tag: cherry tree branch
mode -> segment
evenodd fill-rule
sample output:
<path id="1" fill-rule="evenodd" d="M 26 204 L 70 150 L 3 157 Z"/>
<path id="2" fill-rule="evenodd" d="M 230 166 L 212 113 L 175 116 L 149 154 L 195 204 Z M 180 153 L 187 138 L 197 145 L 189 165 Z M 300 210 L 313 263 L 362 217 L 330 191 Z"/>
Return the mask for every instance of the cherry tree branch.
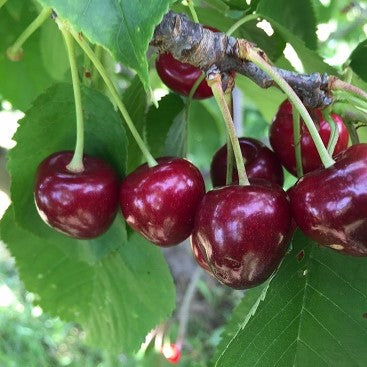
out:
<path id="1" fill-rule="evenodd" d="M 160 52 L 170 52 L 178 60 L 195 66 L 208 74 L 216 71 L 222 74 L 222 79 L 225 89 L 226 77 L 233 71 L 245 75 L 262 88 L 272 87 L 278 84 L 254 63 L 240 58 L 239 41 L 246 42 L 219 32 L 213 32 L 192 21 L 184 14 L 179 14 L 169 11 L 164 17 L 161 23 L 156 27 L 151 45 L 158 47 Z M 336 83 L 336 77 L 318 73 L 304 74 L 278 68 L 274 68 L 281 77 L 289 84 L 299 97 L 305 106 L 312 108 L 329 106 L 333 100 L 331 91 L 334 85 L 340 87 L 340 83 Z M 266 58 L 265 52 L 257 49 L 261 56 Z M 255 48 L 255 45 L 248 42 L 250 46 Z"/>

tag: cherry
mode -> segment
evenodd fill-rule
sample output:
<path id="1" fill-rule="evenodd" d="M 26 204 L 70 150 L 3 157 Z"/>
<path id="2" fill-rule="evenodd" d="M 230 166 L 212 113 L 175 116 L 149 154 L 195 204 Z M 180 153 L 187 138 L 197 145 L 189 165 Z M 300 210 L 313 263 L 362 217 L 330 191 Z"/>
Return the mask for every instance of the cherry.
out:
<path id="1" fill-rule="evenodd" d="M 209 266 L 203 255 L 196 238 L 192 236 L 190 238 L 191 248 L 195 259 L 199 266 L 210 273 L 211 271 Z"/>
<path id="2" fill-rule="evenodd" d="M 272 124 L 270 130 L 270 142 L 274 151 L 282 163 L 289 172 L 296 176 L 297 175 L 294 145 L 292 107 L 290 102 L 287 100 L 282 103 Z M 305 174 L 323 166 L 315 145 L 309 133 L 307 127 L 301 118 L 301 146 L 303 170 Z M 327 146 L 331 132 L 329 123 L 323 119 L 321 110 L 316 109 L 310 112 L 321 138 L 325 146 Z M 343 150 L 347 148 L 349 137 L 348 131 L 341 117 L 335 114 L 331 114 L 332 119 L 334 120 L 338 128 L 339 134 L 338 140 L 334 152 L 334 156 Z"/>
<path id="3" fill-rule="evenodd" d="M 267 182 L 263 184 L 258 181 L 248 186 L 241 186 L 235 185 L 218 188 L 208 192 L 204 197 L 200 205 L 196 216 L 194 230 L 192 236 L 192 243 L 200 251 L 199 255 L 202 260 L 206 262 L 212 273 L 219 281 L 235 289 L 243 289 L 257 286 L 268 278 L 278 266 L 286 251 L 290 240 L 291 217 L 288 198 L 285 193 L 278 185 Z"/>
<path id="4" fill-rule="evenodd" d="M 262 143 L 256 139 L 248 138 L 240 138 L 239 140 L 241 151 L 245 161 L 246 172 L 250 180 L 257 178 L 274 182 L 282 186 L 284 181 L 283 172 L 282 167 L 274 153 Z M 212 178 L 213 186 L 222 186 L 226 185 L 227 155 L 227 147 L 225 144 L 216 152 L 212 160 L 210 173 Z M 233 173 L 233 183 L 238 184 L 238 175 L 235 163 L 234 162 Z"/>
<path id="5" fill-rule="evenodd" d="M 51 155 L 41 162 L 36 173 L 34 196 L 37 209 L 42 219 L 51 227 L 73 238 L 86 239 L 97 237 L 108 229 L 116 215 L 118 204 L 119 178 L 112 168 L 101 159 L 87 155 L 83 156 L 84 171 L 79 173 L 70 172 L 66 167 L 73 157 L 73 152 L 63 151 Z"/>
<path id="6" fill-rule="evenodd" d="M 205 186 L 201 173 L 195 166 L 185 159 L 165 157 L 158 159 L 158 166 L 150 167 L 145 164 L 139 167 L 125 178 L 120 188 L 120 203 L 123 215 L 130 226 L 153 243 L 162 246 L 169 246 L 177 244 L 183 241 L 191 234 L 194 224 L 194 217 L 198 206 L 205 193 Z"/>
<path id="7" fill-rule="evenodd" d="M 175 344 L 166 344 L 162 346 L 162 351 L 161 351 L 164 356 L 169 362 L 173 364 L 177 364 L 180 361 L 181 357 L 181 350 L 179 346 Z"/>
<path id="8" fill-rule="evenodd" d="M 202 74 L 201 70 L 189 64 L 183 63 L 177 60 L 169 53 L 161 53 L 156 60 L 156 69 L 158 74 L 165 85 L 173 91 L 184 96 L 188 96 L 195 82 Z M 193 97 L 196 99 L 205 99 L 213 96 L 212 91 L 204 79 L 199 85 Z M 211 30 L 214 32 L 219 32 L 218 30 L 208 26 L 204 27 Z"/>
<path id="9" fill-rule="evenodd" d="M 334 249 L 346 254 L 357 256 L 367 256 L 367 144 L 358 144 L 349 148 L 335 157 L 337 163 L 326 169 L 320 169 L 310 173 L 301 178 L 289 192 L 293 216 L 299 227 L 305 234 L 320 244 Z"/>

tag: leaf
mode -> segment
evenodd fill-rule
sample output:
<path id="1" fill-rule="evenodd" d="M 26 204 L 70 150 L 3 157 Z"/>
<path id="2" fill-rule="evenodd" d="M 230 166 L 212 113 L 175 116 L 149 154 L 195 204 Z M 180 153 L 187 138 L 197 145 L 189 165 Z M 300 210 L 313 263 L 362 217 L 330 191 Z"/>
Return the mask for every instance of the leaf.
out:
<path id="1" fill-rule="evenodd" d="M 39 31 L 40 33 L 40 52 L 43 63 L 49 75 L 56 81 L 65 81 L 68 77 L 70 79 L 69 62 L 64 42 L 62 38 L 62 35 L 55 22 L 50 19 L 43 24 Z M 80 50 L 76 48 L 77 53 Z M 78 67 L 82 70 L 81 66 Z"/>
<path id="2" fill-rule="evenodd" d="M 300 0 L 296 1 L 282 0 L 278 1 L 266 0 L 261 0 L 258 5 L 256 11 L 257 13 L 270 18 L 282 25 L 292 33 L 304 41 L 307 47 L 311 49 L 317 49 L 316 24 L 316 19 L 311 0 Z"/>
<path id="3" fill-rule="evenodd" d="M 268 288 L 268 282 L 265 287 L 262 285 L 252 289 L 247 290 L 244 295 L 241 301 L 234 309 L 231 315 L 230 319 L 226 325 L 221 335 L 221 339 L 216 349 L 216 353 L 213 359 L 216 360 L 219 358 L 221 352 L 233 338 L 243 323 L 243 319 L 244 315 L 248 316 L 252 314 L 251 311 L 255 312 L 258 306 L 265 296 Z"/>
<path id="4" fill-rule="evenodd" d="M 362 42 L 355 48 L 350 56 L 350 66 L 355 73 L 366 82 L 367 82 L 367 73 L 365 65 L 365 63 L 367 55 L 367 40 L 366 40 Z"/>
<path id="5" fill-rule="evenodd" d="M 221 367 L 274 366 L 365 366 L 367 362 L 367 350 L 364 345 L 367 335 L 367 325 L 366 318 L 367 302 L 366 259 L 346 256 L 325 248 L 318 247 L 298 231 L 293 242 L 293 249 L 287 256 L 271 283 L 265 298 L 260 304 L 255 314 L 243 328 L 239 329 L 236 335 L 223 351 L 216 365 Z"/>
<path id="6" fill-rule="evenodd" d="M 107 0 L 103 1 L 91 0 L 39 0 L 43 5 L 48 6 L 54 9 L 60 18 L 68 20 L 76 31 L 81 32 L 93 43 L 99 44 L 111 52 L 115 59 L 122 62 L 125 66 L 130 67 L 136 70 L 146 90 L 148 89 L 149 82 L 148 75 L 148 64 L 146 54 L 149 42 L 152 38 L 155 27 L 161 20 L 168 9 L 169 4 L 174 0 L 158 0 L 142 1 L 120 0 Z"/>
<path id="7" fill-rule="evenodd" d="M 217 105 L 214 99 L 203 101 L 193 101 L 191 105 L 189 117 L 188 142 L 188 158 L 193 161 L 196 166 L 203 171 L 208 171 L 213 156 L 217 149 L 219 149 L 224 142 L 225 136 L 225 132 L 224 121 Z"/>
<path id="8" fill-rule="evenodd" d="M 164 145 L 164 156 L 187 157 L 188 137 L 188 123 L 185 119 L 185 115 L 182 111 L 174 120 L 168 132 Z"/>
<path id="9" fill-rule="evenodd" d="M 21 0 L 13 0 L 8 2 L 1 8 L 0 15 L 0 32 L 1 36 L 0 49 L 0 95 L 11 102 L 14 108 L 24 110 L 29 107 L 32 100 L 53 82 L 44 65 L 42 55 L 39 31 L 32 35 L 23 46 L 24 54 L 22 60 L 15 62 L 10 61 L 6 55 L 7 48 L 11 46 L 22 32 L 33 20 L 39 13 L 32 2 L 25 2 Z M 51 20 L 46 22 L 52 22 Z"/>
<path id="10" fill-rule="evenodd" d="M 159 103 L 159 108 L 155 108 L 155 106 L 151 106 L 147 114 L 146 121 L 146 138 L 151 152 L 154 157 L 158 157 L 162 155 L 166 138 L 171 126 L 173 125 L 175 119 L 184 108 L 184 104 L 181 98 L 177 95 L 171 93 L 161 99 Z"/>
<path id="11" fill-rule="evenodd" d="M 122 247 L 92 266 L 67 256 L 59 249 L 46 240 L 42 240 L 20 228 L 16 223 L 11 206 L 1 221 L 0 228 L 1 237 L 14 257 L 21 277 L 27 289 L 36 294 L 36 302 L 47 312 L 64 320 L 79 322 L 86 332 L 88 341 L 95 346 L 108 350 L 115 354 L 123 352 L 130 354 L 138 349 L 147 333 L 157 324 L 169 316 L 175 304 L 174 286 L 168 269 L 160 250 L 136 235 L 132 236 L 129 243 L 124 243 Z"/>
<path id="12" fill-rule="evenodd" d="M 132 81 L 130 85 L 124 93 L 123 97 L 123 101 L 130 116 L 136 128 L 142 137 L 144 129 L 145 123 L 145 118 L 147 106 L 147 97 L 140 79 L 136 76 Z M 128 146 L 128 153 L 127 172 L 131 172 L 133 170 L 142 163 L 142 153 L 140 149 L 132 135 L 128 129 L 127 134 L 129 143 Z"/>
<path id="13" fill-rule="evenodd" d="M 17 144 L 9 153 L 8 169 L 11 176 L 11 197 L 14 204 L 15 217 L 21 227 L 43 238 L 52 239 L 53 243 L 61 248 L 72 256 L 78 256 L 85 261 L 92 262 L 120 244 L 117 238 L 126 236 L 124 227 L 121 222 L 113 225 L 109 231 L 101 237 L 90 241 L 79 241 L 71 239 L 49 228 L 40 218 L 35 207 L 33 195 L 34 177 L 37 167 L 42 160 L 54 152 L 74 149 L 75 139 L 75 114 L 72 85 L 67 84 L 59 84 L 50 88 L 37 98 L 22 120 L 14 138 Z M 82 92 L 82 99 L 85 124 L 85 153 L 101 157 L 111 164 L 121 176 L 125 173 L 127 141 L 120 117 L 114 110 L 109 100 L 99 92 L 83 87 Z"/>

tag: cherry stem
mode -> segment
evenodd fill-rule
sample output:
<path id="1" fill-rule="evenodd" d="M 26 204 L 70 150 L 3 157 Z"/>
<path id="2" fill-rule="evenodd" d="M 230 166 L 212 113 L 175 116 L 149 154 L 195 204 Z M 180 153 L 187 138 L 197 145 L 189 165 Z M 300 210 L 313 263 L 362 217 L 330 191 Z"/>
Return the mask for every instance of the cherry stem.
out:
<path id="1" fill-rule="evenodd" d="M 300 116 L 298 111 L 292 103 L 293 126 L 294 143 L 295 151 L 296 168 L 297 172 L 297 177 L 299 178 L 303 176 L 303 167 L 302 160 L 301 143 L 300 122 Z"/>
<path id="2" fill-rule="evenodd" d="M 329 124 L 331 132 L 327 147 L 327 149 L 330 155 L 333 155 L 339 136 L 339 130 L 337 125 L 330 115 L 330 110 L 328 109 L 323 111 L 323 117 L 328 124 Z"/>
<path id="3" fill-rule="evenodd" d="M 233 148 L 236 164 L 239 180 L 239 185 L 245 186 L 250 184 L 245 170 L 244 162 L 238 138 L 237 138 L 235 129 L 232 117 L 223 92 L 221 82 L 221 78 L 219 74 L 217 74 L 210 79 L 207 78 L 208 85 L 211 87 L 213 94 L 220 109 L 226 124 L 226 128 Z"/>
<path id="4" fill-rule="evenodd" d="M 23 53 L 22 46 L 32 34 L 49 18 L 50 18 L 52 10 L 49 8 L 43 8 L 39 14 L 28 26 L 20 35 L 14 43 L 7 50 L 7 55 L 10 60 L 19 60 L 19 55 Z"/>
<path id="5" fill-rule="evenodd" d="M 0 0 L 0 9 L 4 6 L 7 1 L 8 0 Z"/>
<path id="6" fill-rule="evenodd" d="M 349 122 L 346 125 L 346 126 L 348 130 L 349 134 L 352 144 L 352 145 L 359 144 L 360 142 L 356 127 L 355 127 L 353 123 Z"/>
<path id="7" fill-rule="evenodd" d="M 344 100 L 348 102 L 354 106 L 358 108 L 360 108 L 366 111 L 367 109 L 367 102 L 357 97 L 346 93 L 343 93 L 339 95 L 339 96 L 341 100 Z"/>
<path id="8" fill-rule="evenodd" d="M 72 80 L 74 95 L 75 106 L 76 116 L 76 141 L 74 153 L 71 162 L 65 167 L 70 171 L 76 173 L 83 172 L 84 170 L 83 160 L 84 140 L 84 125 L 81 94 L 80 82 L 78 74 L 78 70 L 74 50 L 73 39 L 69 31 L 65 29 L 63 23 L 58 22 L 59 29 L 61 30 L 66 46 L 67 51 L 70 65 Z"/>
<path id="9" fill-rule="evenodd" d="M 336 101 L 333 105 L 333 111 L 339 115 L 343 116 L 343 120 L 349 122 L 349 123 L 360 122 L 367 124 L 367 114 L 356 107 L 349 104 L 350 103 L 345 103 L 340 101 Z"/>
<path id="10" fill-rule="evenodd" d="M 70 29 L 72 35 L 79 45 L 88 56 L 104 81 L 111 96 L 113 102 L 117 107 L 124 118 L 127 125 L 137 144 L 141 150 L 150 168 L 151 167 L 156 166 L 157 162 L 151 154 L 134 125 L 128 112 L 125 106 L 122 101 L 121 101 L 117 91 L 107 73 L 104 67 L 82 35 L 78 33 L 74 30 Z"/>
<path id="11" fill-rule="evenodd" d="M 341 90 L 355 94 L 359 96 L 365 100 L 367 100 L 367 93 L 361 89 L 357 87 L 339 79 L 335 79 L 331 84 L 331 89 L 334 90 Z"/>
<path id="12" fill-rule="evenodd" d="M 198 267 L 193 274 L 189 282 L 188 286 L 184 295 L 181 307 L 179 313 L 179 320 L 178 335 L 176 345 L 181 349 L 183 344 L 187 328 L 189 317 L 190 306 L 193 298 L 197 289 L 197 285 L 203 273 L 202 269 Z"/>
<path id="13" fill-rule="evenodd" d="M 231 36 L 239 27 L 246 23 L 250 21 L 258 18 L 258 15 L 256 14 L 250 14 L 240 19 L 230 27 L 226 33 L 227 36 Z"/>
<path id="14" fill-rule="evenodd" d="M 322 162 L 325 167 L 329 167 L 335 163 L 335 162 L 329 154 L 326 148 L 323 143 L 315 125 L 307 110 L 300 99 L 291 87 L 273 67 L 266 62 L 253 48 L 247 48 L 249 49 L 243 50 L 244 54 L 244 58 L 251 61 L 270 76 L 278 85 L 285 93 L 291 102 L 296 108 L 299 112 L 308 129 L 312 139 L 316 147 Z"/>
<path id="15" fill-rule="evenodd" d="M 234 154 L 233 149 L 230 138 L 229 134 L 227 133 L 226 137 L 227 143 L 227 154 L 226 181 L 226 185 L 230 185 L 232 183 L 233 179 L 233 174 Z M 233 121 L 233 97 L 231 88 L 228 88 L 224 93 L 224 95 L 226 102 L 231 114 L 232 119 Z M 242 151 L 241 154 L 242 156 Z"/>
<path id="16" fill-rule="evenodd" d="M 100 45 L 96 45 L 94 49 L 94 52 L 98 60 L 101 60 L 103 50 L 101 46 Z M 92 83 L 95 87 L 97 85 L 98 81 L 98 73 L 94 72 L 92 72 Z"/>
<path id="17" fill-rule="evenodd" d="M 187 3 L 193 19 L 195 23 L 199 23 L 198 17 L 194 7 L 193 0 L 187 0 Z"/>

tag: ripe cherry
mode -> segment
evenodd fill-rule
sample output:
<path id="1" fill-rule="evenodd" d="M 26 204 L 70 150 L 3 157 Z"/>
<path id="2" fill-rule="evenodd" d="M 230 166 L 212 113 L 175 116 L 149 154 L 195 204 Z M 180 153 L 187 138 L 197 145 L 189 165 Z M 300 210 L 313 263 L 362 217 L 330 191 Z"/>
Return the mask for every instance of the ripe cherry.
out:
<path id="1" fill-rule="evenodd" d="M 97 237 L 107 230 L 115 217 L 118 206 L 119 178 L 112 168 L 101 159 L 87 155 L 83 156 L 84 171 L 79 173 L 70 172 L 66 167 L 70 162 L 74 152 L 64 151 L 53 154 L 42 161 L 37 170 L 35 184 L 34 194 L 36 206 L 41 217 L 49 226 L 73 238 L 86 239 Z"/>
<path id="2" fill-rule="evenodd" d="M 217 188 L 207 193 L 201 203 L 196 216 L 194 230 L 192 236 L 192 242 L 201 251 L 206 251 L 200 255 L 206 262 L 212 273 L 219 281 L 235 289 L 243 289 L 256 286 L 265 281 L 275 270 L 286 252 L 290 239 L 291 218 L 288 198 L 285 193 L 279 186 L 268 182 L 264 185 L 259 181 L 249 186 L 241 186 L 235 185 Z"/>
<path id="3" fill-rule="evenodd" d="M 244 157 L 246 172 L 250 180 L 257 178 L 277 183 L 278 185 L 282 186 L 284 181 L 282 166 L 274 153 L 262 143 L 256 139 L 248 138 L 240 138 L 239 140 L 242 156 Z M 212 160 L 210 173 L 213 184 L 214 187 L 226 185 L 227 156 L 227 146 L 223 145 L 215 154 Z M 233 183 L 238 184 L 238 175 L 235 163 L 234 165 L 233 170 Z"/>
<path id="4" fill-rule="evenodd" d="M 191 236 L 190 238 L 191 248 L 195 259 L 199 266 L 210 273 L 211 271 L 209 266 L 203 255 L 202 250 L 201 250 L 197 241 L 196 237 Z"/>
<path id="5" fill-rule="evenodd" d="M 153 243 L 162 246 L 169 246 L 177 244 L 183 241 L 191 234 L 194 223 L 194 217 L 198 206 L 205 193 L 205 186 L 201 173 L 195 166 L 185 159 L 165 157 L 158 159 L 158 165 L 150 168 L 145 164 L 139 167 L 124 179 L 120 191 L 120 203 L 123 215 L 130 226 Z"/>
<path id="6" fill-rule="evenodd" d="M 195 82 L 202 74 L 201 70 L 189 64 L 183 63 L 177 60 L 169 53 L 161 53 L 156 60 L 156 69 L 158 74 L 165 85 L 173 91 L 184 96 L 188 96 Z M 205 99 L 213 96 L 212 91 L 204 79 L 199 85 L 193 97 L 196 99 Z M 218 32 L 218 30 L 207 26 L 206 28 L 214 32 Z"/>
<path id="7" fill-rule="evenodd" d="M 293 216 L 299 227 L 303 232 L 319 244 L 332 248 L 346 254 L 357 256 L 367 256 L 367 144 L 358 144 L 349 148 L 335 157 L 337 163 L 326 169 L 320 169 L 310 173 L 301 178 L 289 192 Z"/>
<path id="8" fill-rule="evenodd" d="M 294 144 L 292 104 L 287 100 L 282 103 L 272 124 L 270 130 L 270 142 L 274 151 L 286 169 L 294 175 L 297 176 Z M 303 170 L 305 174 L 323 166 L 315 145 L 302 119 L 301 121 L 301 146 Z M 335 114 L 331 114 L 332 119 L 334 120 L 338 128 L 339 134 L 338 140 L 334 152 L 334 156 L 343 150 L 347 148 L 349 137 L 348 131 L 341 117 Z M 325 146 L 327 146 L 331 132 L 329 123 L 323 119 L 321 111 L 318 109 L 310 111 L 321 138 Z"/>

